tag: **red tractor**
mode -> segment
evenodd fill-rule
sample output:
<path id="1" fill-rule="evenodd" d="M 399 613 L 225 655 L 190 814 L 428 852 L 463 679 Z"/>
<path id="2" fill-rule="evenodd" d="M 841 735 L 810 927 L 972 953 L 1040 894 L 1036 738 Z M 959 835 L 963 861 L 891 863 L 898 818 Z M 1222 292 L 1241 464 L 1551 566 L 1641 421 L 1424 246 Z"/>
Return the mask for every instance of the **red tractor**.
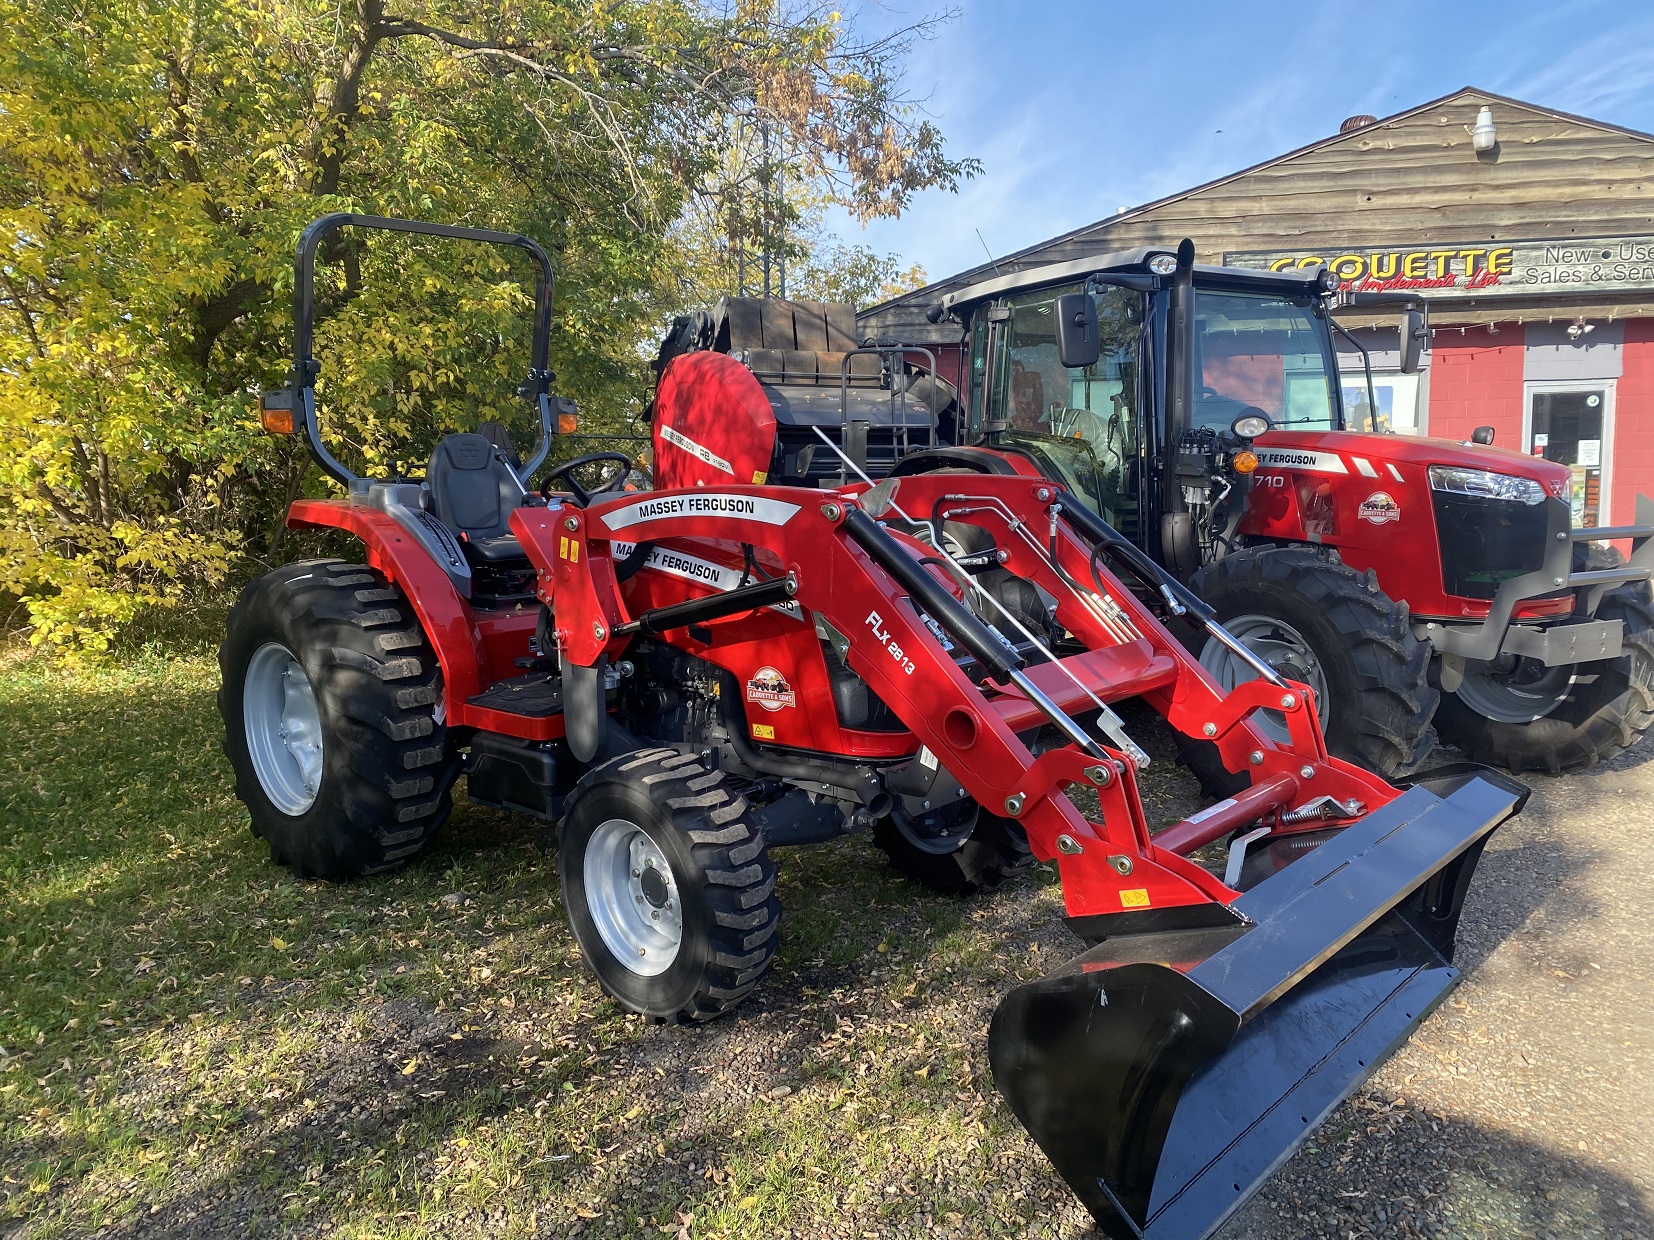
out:
<path id="1" fill-rule="evenodd" d="M 1069 485 L 1192 586 L 1243 643 L 1285 674 L 1316 686 L 1333 750 L 1386 775 L 1405 773 L 1429 757 L 1430 729 L 1477 761 L 1556 774 L 1586 767 L 1631 745 L 1654 723 L 1654 616 L 1647 582 L 1654 567 L 1654 523 L 1614 529 L 1573 526 L 1568 467 L 1488 445 L 1367 432 L 1346 409 L 1334 349 L 1337 304 L 1396 305 L 1382 295 L 1340 294 L 1326 269 L 1278 273 L 1196 267 L 1187 241 L 1175 253 L 1148 250 L 1021 272 L 951 294 L 938 310 L 965 323 L 972 366 L 967 434 Z M 1415 372 L 1427 333 L 1421 300 L 1406 304 L 1400 335 L 1401 370 Z M 1221 644 L 1201 641 L 1200 660 L 1225 685 L 1253 674 Z M 1191 762 L 1213 790 L 1235 782 L 1202 748 Z M 1025 398 L 1034 379 L 1068 378 L 1042 405 Z M 1636 539 L 1630 565 L 1601 542 Z"/>
<path id="2" fill-rule="evenodd" d="M 1173 614 L 1201 617 L 1210 636 L 1250 659 L 1196 598 L 1061 486 L 1036 475 L 940 473 L 826 487 L 775 464 L 780 437 L 770 399 L 745 364 L 709 350 L 673 362 L 655 428 L 656 490 L 618 490 L 631 463 L 618 453 L 576 458 L 531 481 L 556 429 L 546 358 L 550 269 L 540 248 L 521 237 L 340 214 L 313 223 L 299 243 L 293 382 L 266 401 L 267 426 L 300 434 L 344 494 L 292 505 L 290 526 L 348 532 L 363 543 L 363 564 L 310 559 L 252 582 L 231 612 L 221 655 L 226 748 L 254 829 L 297 874 L 343 881 L 409 861 L 442 823 L 461 772 L 471 799 L 555 821 L 564 910 L 596 981 L 624 1007 L 664 1021 L 701 1021 L 732 1009 L 760 982 L 778 947 L 773 849 L 871 830 L 906 872 L 948 891 L 988 886 L 1036 858 L 1057 866 L 1069 923 L 1088 949 L 1057 975 L 1013 989 L 995 1013 L 988 1045 L 997 1087 L 1109 1235 L 1202 1236 L 1224 1220 L 1450 989 L 1455 925 L 1484 842 L 1526 799 L 1522 785 L 1477 767 L 1438 771 L 1403 790 L 1326 753 L 1315 691 L 1257 662 L 1258 678 L 1224 690 L 1164 627 Z M 359 478 L 327 449 L 317 418 L 311 336 L 313 258 L 321 240 L 346 225 L 469 238 L 524 248 L 539 266 L 533 366 L 524 389 L 540 419 L 540 446 L 522 468 L 499 433 L 447 435 L 420 478 Z M 1248 787 L 1151 838 L 1136 789 L 1143 756 L 1110 708 L 1140 696 L 1181 733 L 1210 742 Z M 1232 836 L 1220 874 L 1189 856 Z M 1259 710 L 1279 712 L 1278 736 L 1251 723 Z"/>
<path id="3" fill-rule="evenodd" d="M 955 292 L 931 309 L 932 322 L 959 321 L 959 390 L 939 379 L 931 350 L 886 340 L 815 372 L 806 319 L 845 317 L 848 309 L 796 302 L 726 300 L 712 313 L 683 320 L 663 351 L 663 364 L 685 349 L 723 350 L 746 362 L 769 393 L 781 431 L 775 469 L 803 462 L 816 480 L 946 469 L 1045 477 L 1058 482 L 1202 597 L 1243 646 L 1286 677 L 1314 686 L 1332 751 L 1391 778 L 1426 762 L 1437 734 L 1476 760 L 1520 770 L 1573 771 L 1625 749 L 1654 725 L 1654 616 L 1647 583 L 1654 566 L 1654 508 L 1640 500 L 1637 527 L 1591 528 L 1571 524 L 1569 467 L 1489 446 L 1366 431 L 1346 408 L 1334 347 L 1339 303 L 1402 308 L 1401 369 L 1415 371 L 1426 334 L 1422 302 L 1339 293 L 1326 270 L 1271 272 L 1194 266 L 1189 242 L 1175 252 L 1149 248 L 1018 271 Z M 1223 687 L 1256 676 L 1253 660 L 1199 631 L 1193 648 Z M 1212 793 L 1245 784 L 1206 744 L 1191 745 L 1185 755 Z M 1271 711 L 1254 722 L 1268 734 L 1284 737 L 1284 722 Z M 823 444 L 830 438 L 855 464 L 846 470 Z M 1634 540 L 1630 564 L 1604 544 Z M 656 416 L 675 417 L 667 398 Z"/>

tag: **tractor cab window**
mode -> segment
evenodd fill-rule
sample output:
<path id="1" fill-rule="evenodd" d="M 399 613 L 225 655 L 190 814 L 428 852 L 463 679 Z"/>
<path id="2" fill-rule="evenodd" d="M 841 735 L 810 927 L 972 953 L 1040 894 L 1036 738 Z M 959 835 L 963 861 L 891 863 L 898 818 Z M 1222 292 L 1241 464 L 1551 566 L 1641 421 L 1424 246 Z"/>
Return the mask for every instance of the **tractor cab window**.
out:
<path id="1" fill-rule="evenodd" d="M 1192 422 L 1195 427 L 1226 428 L 1248 408 L 1263 410 L 1278 427 L 1306 430 L 1335 429 L 1338 373 L 1327 330 L 1307 303 L 1268 295 L 1233 293 L 1196 289 L 1195 386 Z"/>
<path id="2" fill-rule="evenodd" d="M 1098 506 L 1105 518 L 1118 526 L 1131 526 L 1136 510 L 1136 470 L 1139 448 L 1138 356 L 1143 304 L 1139 293 L 1111 286 L 1096 291 L 1101 347 L 1100 359 L 1091 367 L 1068 369 L 1060 361 L 1053 322 L 1053 304 L 1056 297 L 1081 291 L 1077 284 L 1012 295 L 1002 303 L 1010 317 L 999 325 L 1003 341 L 984 408 L 987 419 L 1009 425 L 1003 438 L 1042 458 L 1076 492 Z"/>

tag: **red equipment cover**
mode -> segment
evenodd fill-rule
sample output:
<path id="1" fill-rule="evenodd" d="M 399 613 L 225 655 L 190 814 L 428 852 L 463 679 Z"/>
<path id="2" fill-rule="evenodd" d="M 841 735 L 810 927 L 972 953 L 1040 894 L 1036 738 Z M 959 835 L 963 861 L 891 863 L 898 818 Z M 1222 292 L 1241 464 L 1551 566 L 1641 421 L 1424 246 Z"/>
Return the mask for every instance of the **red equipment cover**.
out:
<path id="1" fill-rule="evenodd" d="M 657 391 L 654 422 L 655 486 L 662 490 L 706 486 L 765 484 L 775 445 L 775 420 L 771 405 L 757 379 L 747 367 L 724 353 L 694 352 L 678 356 L 665 367 Z"/>

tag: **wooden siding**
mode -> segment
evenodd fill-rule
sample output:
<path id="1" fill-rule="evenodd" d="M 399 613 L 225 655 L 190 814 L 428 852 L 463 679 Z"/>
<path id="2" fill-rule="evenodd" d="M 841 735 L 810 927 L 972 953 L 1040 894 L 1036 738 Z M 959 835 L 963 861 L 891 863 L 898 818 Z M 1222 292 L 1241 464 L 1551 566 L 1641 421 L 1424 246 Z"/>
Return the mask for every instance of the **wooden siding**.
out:
<path id="1" fill-rule="evenodd" d="M 1654 140 L 1468 89 L 1436 102 L 1146 207 L 1132 210 L 998 261 L 1001 271 L 1192 238 L 1199 263 L 1220 263 L 1224 252 L 1304 248 L 1335 253 L 1371 246 L 1413 246 L 1654 233 Z M 1593 299 L 1576 295 L 1476 306 L 1472 299 L 1432 299 L 1434 321 L 1511 320 L 1530 307 L 1587 306 Z M 923 322 L 923 309 L 944 292 L 984 278 L 989 268 L 978 267 L 863 317 L 870 328 Z M 1491 106 L 1498 135 L 1497 151 L 1478 156 L 1467 132 L 1483 105 Z M 1629 302 L 1623 291 L 1595 300 L 1618 315 L 1654 313 L 1654 289 L 1645 303 Z"/>

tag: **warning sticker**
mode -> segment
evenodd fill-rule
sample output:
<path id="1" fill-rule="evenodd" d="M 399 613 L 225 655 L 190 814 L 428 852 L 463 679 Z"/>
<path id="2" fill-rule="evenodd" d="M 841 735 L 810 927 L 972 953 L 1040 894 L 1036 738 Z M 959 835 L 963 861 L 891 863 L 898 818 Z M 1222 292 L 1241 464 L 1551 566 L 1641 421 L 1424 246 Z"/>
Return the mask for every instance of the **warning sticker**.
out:
<path id="1" fill-rule="evenodd" d="M 763 724 L 752 724 L 751 733 L 754 739 L 765 740 L 774 740 L 776 735 L 774 726 Z"/>
<path id="2" fill-rule="evenodd" d="M 1368 496 L 1358 507 L 1358 517 L 1375 525 L 1381 525 L 1399 520 L 1401 516 L 1401 508 L 1388 492 L 1378 491 Z"/>
<path id="3" fill-rule="evenodd" d="M 796 706 L 796 697 L 792 688 L 781 673 L 773 667 L 765 666 L 758 669 L 746 685 L 746 699 L 770 711 Z"/>
<path id="4" fill-rule="evenodd" d="M 663 424 L 660 428 L 661 437 L 707 464 L 711 465 L 732 476 L 735 471 L 728 461 L 714 453 L 709 449 L 668 425 Z"/>
<path id="5" fill-rule="evenodd" d="M 1148 907 L 1150 903 L 1149 895 L 1146 889 L 1130 889 L 1119 892 L 1122 906 L 1127 908 L 1142 907 Z"/>

